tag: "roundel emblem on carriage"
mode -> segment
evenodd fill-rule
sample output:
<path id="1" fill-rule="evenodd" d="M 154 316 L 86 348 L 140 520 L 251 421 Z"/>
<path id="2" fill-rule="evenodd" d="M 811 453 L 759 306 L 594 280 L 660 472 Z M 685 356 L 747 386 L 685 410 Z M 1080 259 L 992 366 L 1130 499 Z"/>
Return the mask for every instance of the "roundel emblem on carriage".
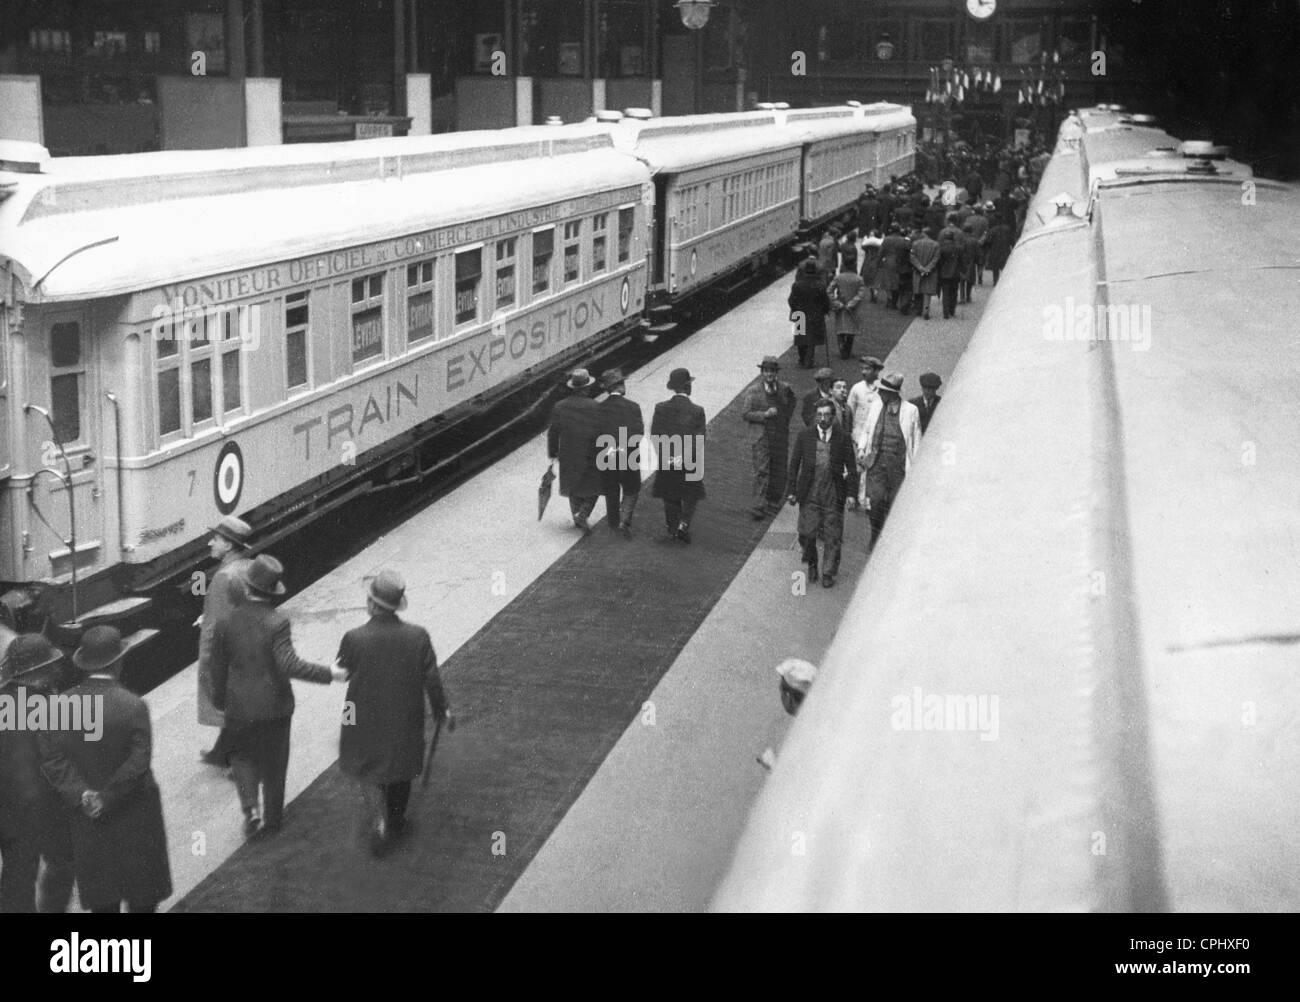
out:
<path id="1" fill-rule="evenodd" d="M 696 274 L 697 266 L 697 251 L 693 249 L 691 254 L 690 263 L 690 273 L 692 277 Z"/>
<path id="2" fill-rule="evenodd" d="M 630 303 L 630 285 L 629 280 L 626 276 L 623 280 L 620 293 L 620 304 L 623 315 L 626 315 L 629 309 Z"/>
<path id="3" fill-rule="evenodd" d="M 235 441 L 229 441 L 222 448 L 217 458 L 214 476 L 214 497 L 218 510 L 224 515 L 231 514 L 235 509 L 242 493 L 244 474 L 244 467 L 242 453 Z"/>

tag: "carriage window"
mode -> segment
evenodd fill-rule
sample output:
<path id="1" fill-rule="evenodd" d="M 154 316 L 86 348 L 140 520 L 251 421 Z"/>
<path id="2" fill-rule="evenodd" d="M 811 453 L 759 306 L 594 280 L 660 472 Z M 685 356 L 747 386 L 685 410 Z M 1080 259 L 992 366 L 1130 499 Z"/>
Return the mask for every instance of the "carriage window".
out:
<path id="1" fill-rule="evenodd" d="M 622 263 L 628 261 L 630 257 L 632 236 L 634 220 L 634 208 L 620 208 L 618 215 L 618 261 Z"/>
<path id="2" fill-rule="evenodd" d="M 479 313 L 479 301 L 482 272 L 482 247 L 456 253 L 455 264 L 455 324 L 460 325 L 477 321 Z"/>
<path id="3" fill-rule="evenodd" d="M 532 277 L 532 288 L 534 294 L 547 292 L 550 284 L 550 273 L 553 254 L 554 236 L 554 228 L 535 232 L 533 236 Z"/>
<path id="4" fill-rule="evenodd" d="M 383 272 L 352 280 L 352 358 L 354 364 L 381 355 L 383 350 L 383 319 L 382 314 L 383 292 Z"/>
<path id="5" fill-rule="evenodd" d="M 309 311 L 308 293 L 303 291 L 287 295 L 285 299 L 286 384 L 289 391 L 308 384 L 308 333 Z"/>
<path id="6" fill-rule="evenodd" d="M 242 371 L 241 350 L 245 340 L 251 342 L 253 337 L 252 325 L 260 316 L 260 308 L 256 306 L 250 307 L 241 306 L 225 310 L 222 316 L 222 339 L 219 349 L 221 359 L 222 409 L 225 414 L 242 411 Z"/>
<path id="7" fill-rule="evenodd" d="M 407 345 L 424 340 L 432 336 L 434 332 L 433 307 L 433 290 L 434 262 L 431 260 L 408 265 L 407 272 Z"/>
<path id="8" fill-rule="evenodd" d="M 593 260 L 592 267 L 593 273 L 604 272 L 607 266 L 607 247 L 608 213 L 602 213 L 593 217 Z"/>
<path id="9" fill-rule="evenodd" d="M 159 372 L 157 377 L 158 397 L 158 428 L 160 436 L 180 431 L 181 427 L 180 382 L 180 368 L 174 366 Z"/>
<path id="10" fill-rule="evenodd" d="M 190 321 L 184 325 L 186 334 L 184 346 L 189 360 L 191 417 L 192 424 L 198 424 L 213 418 L 213 385 L 212 344 L 218 337 L 220 314 L 210 314 Z"/>
<path id="11" fill-rule="evenodd" d="M 581 221 L 572 221 L 564 223 L 564 280 L 566 284 L 577 281 L 580 276 L 580 243 Z"/>
<path id="12" fill-rule="evenodd" d="M 51 387 L 50 391 L 51 415 L 56 433 L 64 445 L 81 440 L 81 389 L 85 368 L 82 359 L 80 324 L 73 322 L 55 323 L 50 330 Z"/>
<path id="13" fill-rule="evenodd" d="M 517 238 L 512 237 L 498 241 L 495 248 L 495 281 L 494 285 L 495 305 L 498 310 L 508 308 L 515 304 L 517 296 L 516 261 L 517 247 Z"/>

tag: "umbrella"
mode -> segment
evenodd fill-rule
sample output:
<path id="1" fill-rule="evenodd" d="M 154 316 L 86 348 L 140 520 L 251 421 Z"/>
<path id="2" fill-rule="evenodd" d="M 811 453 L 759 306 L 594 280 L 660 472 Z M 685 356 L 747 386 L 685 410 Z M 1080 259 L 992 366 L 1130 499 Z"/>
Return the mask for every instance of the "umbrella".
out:
<path id="1" fill-rule="evenodd" d="M 538 521 L 542 518 L 552 493 L 553 483 L 555 479 L 554 466 L 553 461 L 542 476 L 538 491 Z"/>
<path id="2" fill-rule="evenodd" d="M 449 731 L 455 730 L 455 720 L 449 712 L 444 716 L 440 715 L 436 720 L 434 730 L 429 743 L 421 774 L 421 788 L 427 787 L 432 762 L 445 718 Z"/>

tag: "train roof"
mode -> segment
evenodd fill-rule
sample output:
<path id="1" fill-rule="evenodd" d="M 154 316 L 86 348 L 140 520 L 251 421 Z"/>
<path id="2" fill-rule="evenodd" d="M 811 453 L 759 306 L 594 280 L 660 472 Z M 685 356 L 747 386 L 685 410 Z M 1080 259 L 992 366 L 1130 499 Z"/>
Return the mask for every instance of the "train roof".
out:
<path id="1" fill-rule="evenodd" d="M 0 207 L 0 243 L 35 301 L 77 300 L 109 296 L 392 238 L 647 182 L 645 167 L 617 151 L 599 130 L 534 128 L 406 141 L 372 141 L 252 150 L 174 152 L 52 162 L 48 175 L 1 175 L 16 187 Z"/>
<path id="2" fill-rule="evenodd" d="M 746 112 L 729 114 L 683 116 L 679 118 L 646 120 L 625 119 L 610 130 L 619 146 L 645 162 L 654 173 L 678 173 L 752 156 L 798 148 L 802 143 L 798 137 L 780 127 L 773 112 Z"/>
<path id="3" fill-rule="evenodd" d="M 1290 788 L 1300 757 L 1293 725 L 1300 533 L 1294 490 L 1300 463 L 1300 380 L 1292 318 L 1300 309 L 1300 252 L 1289 232 L 1300 211 L 1300 188 L 1259 181 L 1250 201 L 1219 177 L 1172 173 L 1100 180 L 1090 215 L 1042 226 L 1018 246 L 955 373 L 940 410 L 754 812 L 714 907 L 726 910 L 1295 910 L 1300 893 L 1290 847 L 1300 811 Z M 1075 151 L 1052 158 L 1060 180 L 1080 171 Z M 1079 337 L 1049 337 L 1052 315 L 1080 325 Z M 1084 140 L 1081 155 L 1103 157 L 1109 148 Z"/>

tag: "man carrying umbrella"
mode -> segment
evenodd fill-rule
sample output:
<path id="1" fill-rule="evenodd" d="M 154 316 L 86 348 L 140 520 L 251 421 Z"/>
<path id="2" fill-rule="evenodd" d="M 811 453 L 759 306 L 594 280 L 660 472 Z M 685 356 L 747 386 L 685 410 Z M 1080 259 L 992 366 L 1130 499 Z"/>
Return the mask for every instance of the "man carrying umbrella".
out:
<path id="1" fill-rule="evenodd" d="M 560 465 L 560 495 L 569 499 L 574 525 L 585 533 L 590 531 L 588 520 L 602 491 L 602 479 L 597 465 L 600 413 L 592 395 L 596 382 L 585 369 L 575 369 L 566 384 L 571 394 L 555 405 L 548 434 L 548 456 L 553 462 L 558 458 Z"/>
<path id="2" fill-rule="evenodd" d="M 338 652 L 339 666 L 350 673 L 340 738 L 339 768 L 359 782 L 368 809 L 372 852 L 379 855 L 403 828 L 412 780 L 421 774 L 424 753 L 425 697 L 436 720 L 450 719 L 449 705 L 439 675 L 437 660 L 428 632 L 422 627 L 402 621 L 397 614 L 406 608 L 405 583 L 397 573 L 383 570 L 370 582 L 367 599 L 368 622 L 345 633 Z"/>

